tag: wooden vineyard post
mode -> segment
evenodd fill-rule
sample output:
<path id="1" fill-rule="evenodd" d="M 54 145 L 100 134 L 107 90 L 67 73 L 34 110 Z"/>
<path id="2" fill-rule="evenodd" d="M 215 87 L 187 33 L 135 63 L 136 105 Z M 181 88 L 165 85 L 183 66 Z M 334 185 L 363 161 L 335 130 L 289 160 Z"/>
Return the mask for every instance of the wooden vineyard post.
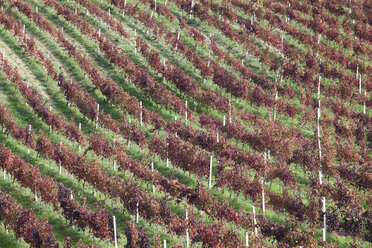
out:
<path id="1" fill-rule="evenodd" d="M 254 228 L 255 236 L 257 237 L 258 236 L 257 223 L 257 222 L 255 214 L 255 207 L 256 206 L 252 205 L 253 210 L 254 224 Z"/>
<path id="2" fill-rule="evenodd" d="M 189 248 L 189 235 L 188 226 L 186 229 L 186 248 Z M 188 224 L 188 211 L 186 208 L 186 227 Z"/>
<path id="3" fill-rule="evenodd" d="M 153 175 L 154 169 L 154 164 L 155 163 L 151 162 L 151 169 Z M 156 185 L 152 184 L 152 190 L 154 194 L 155 192 L 155 186 Z"/>
<path id="4" fill-rule="evenodd" d="M 99 104 L 97 104 L 97 110 L 96 123 L 95 128 L 98 129 L 99 114 Z"/>
<path id="5" fill-rule="evenodd" d="M 115 248 L 119 247 L 118 246 L 117 241 L 117 237 L 116 222 L 116 218 L 117 217 L 113 216 L 113 220 L 114 234 L 114 240 Z"/>
<path id="6" fill-rule="evenodd" d="M 209 189 L 211 189 L 212 185 L 212 172 L 213 160 L 213 156 L 210 156 L 210 168 L 209 183 Z"/>

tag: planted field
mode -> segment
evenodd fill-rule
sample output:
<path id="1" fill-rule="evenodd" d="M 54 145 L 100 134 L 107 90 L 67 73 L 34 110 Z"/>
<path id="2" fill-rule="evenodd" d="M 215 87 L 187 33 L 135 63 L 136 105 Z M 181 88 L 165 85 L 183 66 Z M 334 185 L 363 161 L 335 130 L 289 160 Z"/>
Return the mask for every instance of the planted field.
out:
<path id="1" fill-rule="evenodd" d="M 329 1 L 291 0 L 251 0 L 0 0 L 0 217 L 0 247 L 302 247 L 370 247 L 372 242 L 372 0 Z"/>

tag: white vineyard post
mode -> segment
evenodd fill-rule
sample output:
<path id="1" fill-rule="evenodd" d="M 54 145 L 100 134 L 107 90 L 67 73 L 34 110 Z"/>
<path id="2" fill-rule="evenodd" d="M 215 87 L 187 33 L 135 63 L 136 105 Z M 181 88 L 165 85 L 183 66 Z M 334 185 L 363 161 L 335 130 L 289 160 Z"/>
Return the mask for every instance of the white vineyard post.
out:
<path id="1" fill-rule="evenodd" d="M 366 114 L 366 101 L 364 100 L 363 110 L 363 114 Z M 364 93 L 365 99 L 366 97 L 366 91 L 365 89 Z"/>
<path id="2" fill-rule="evenodd" d="M 322 172 L 320 169 L 319 174 L 319 181 L 321 185 L 322 183 Z"/>
<path id="3" fill-rule="evenodd" d="M 216 134 L 217 138 L 217 143 L 219 143 L 219 134 L 218 133 Z"/>
<path id="4" fill-rule="evenodd" d="M 114 160 L 113 164 L 114 170 L 114 171 L 118 170 L 116 168 L 117 160 Z"/>
<path id="5" fill-rule="evenodd" d="M 99 115 L 99 104 L 97 104 L 97 113 L 96 120 L 96 124 L 95 128 L 98 129 L 98 123 L 99 119 L 98 121 Z"/>
<path id="6" fill-rule="evenodd" d="M 154 171 L 154 164 L 155 163 L 151 162 L 151 168 L 152 174 Z M 155 187 L 153 183 L 152 185 L 152 190 L 154 194 L 155 192 Z"/>
<path id="7" fill-rule="evenodd" d="M 31 123 L 29 126 L 29 135 L 31 135 L 32 127 Z M 30 154 L 30 149 L 28 146 L 28 154 Z"/>
<path id="8" fill-rule="evenodd" d="M 137 47 L 136 38 L 136 31 L 135 29 L 134 42 L 135 46 L 134 47 L 134 51 L 135 55 L 137 51 L 136 48 L 137 50 L 136 45 Z"/>
<path id="9" fill-rule="evenodd" d="M 249 243 L 248 232 L 245 233 L 246 243 L 246 247 L 250 246 L 249 245 Z"/>
<path id="10" fill-rule="evenodd" d="M 326 201 L 324 196 L 323 198 L 323 211 L 324 215 L 323 228 L 323 241 L 326 241 Z"/>
<path id="11" fill-rule="evenodd" d="M 124 2 L 124 9 L 126 6 L 126 0 Z"/>
<path id="12" fill-rule="evenodd" d="M 61 160 L 59 160 L 59 174 L 63 173 L 62 172 Z"/>
<path id="13" fill-rule="evenodd" d="M 255 207 L 256 206 L 252 205 L 253 210 L 254 224 L 254 230 L 256 238 L 258 235 L 257 226 L 257 222 L 255 214 Z"/>
<path id="14" fill-rule="evenodd" d="M 166 166 L 168 169 L 169 166 L 169 162 L 168 153 L 169 143 L 167 139 L 167 145 L 166 158 Z"/>
<path id="15" fill-rule="evenodd" d="M 127 146 L 129 147 L 130 145 L 130 139 L 128 138 Z M 129 124 L 131 124 L 131 119 L 129 119 Z"/>
<path id="16" fill-rule="evenodd" d="M 167 4 L 168 0 L 165 1 L 165 6 L 167 6 Z"/>
<path id="17" fill-rule="evenodd" d="M 81 123 L 79 121 L 79 131 L 81 131 Z M 78 150 L 79 148 L 79 152 L 81 150 L 81 146 L 79 142 Z"/>
<path id="18" fill-rule="evenodd" d="M 139 220 L 139 209 L 138 208 L 139 204 L 137 201 L 136 215 L 136 224 L 138 224 Z"/>
<path id="19" fill-rule="evenodd" d="M 223 119 L 223 126 L 227 125 L 226 124 L 226 116 L 224 114 Z"/>
<path id="20" fill-rule="evenodd" d="M 73 194 L 71 190 L 70 193 L 70 200 L 73 200 Z"/>
<path id="21" fill-rule="evenodd" d="M 318 82 L 318 92 L 317 96 L 318 94 L 318 99 L 320 99 L 320 88 L 321 80 L 321 76 L 319 73 Z"/>
<path id="22" fill-rule="evenodd" d="M 188 119 L 187 106 L 187 99 L 185 102 L 185 122 L 186 126 L 188 123 Z"/>
<path id="23" fill-rule="evenodd" d="M 116 222 L 116 218 L 117 217 L 113 216 L 113 220 L 114 234 L 114 238 L 115 248 L 119 247 L 118 246 L 117 241 L 117 237 Z"/>
<path id="24" fill-rule="evenodd" d="M 98 32 L 99 37 L 100 37 L 101 31 L 101 29 L 99 29 Z"/>
<path id="25" fill-rule="evenodd" d="M 358 79 L 359 73 L 359 68 L 357 63 L 356 74 L 356 79 Z"/>
<path id="26" fill-rule="evenodd" d="M 278 103 L 275 103 L 274 110 L 274 121 L 276 118 L 277 104 Z M 277 91 L 275 97 L 276 102 L 278 99 L 278 91 Z"/>
<path id="27" fill-rule="evenodd" d="M 77 8 L 75 8 L 75 15 L 77 15 Z"/>
<path id="28" fill-rule="evenodd" d="M 233 122 L 232 121 L 231 112 L 231 98 L 229 98 L 229 123 Z"/>
<path id="29" fill-rule="evenodd" d="M 142 101 L 140 101 L 140 125 L 142 128 L 143 124 L 143 120 L 142 105 Z"/>
<path id="30" fill-rule="evenodd" d="M 3 177 L 5 180 L 6 176 L 6 171 L 7 170 L 3 169 Z"/>
<path id="31" fill-rule="evenodd" d="M 163 65 L 165 68 L 165 62 L 166 62 L 164 57 L 163 60 Z M 165 78 L 164 79 L 165 81 Z"/>
<path id="32" fill-rule="evenodd" d="M 165 238 L 164 241 L 164 248 L 168 247 L 167 246 Z"/>
<path id="33" fill-rule="evenodd" d="M 359 78 L 359 92 L 361 95 L 362 91 L 362 77 L 360 73 Z"/>
<path id="34" fill-rule="evenodd" d="M 38 198 L 36 190 L 35 191 L 35 201 L 38 201 Z"/>
<path id="35" fill-rule="evenodd" d="M 210 159 L 210 168 L 209 183 L 209 190 L 212 186 L 212 171 L 213 161 L 213 157 L 211 154 Z"/>
<path id="36" fill-rule="evenodd" d="M 5 60 L 6 54 L 5 50 L 3 50 L 2 57 L 3 57 L 2 66 L 2 70 L 4 71 L 5 64 Z"/>
<path id="37" fill-rule="evenodd" d="M 186 229 L 186 248 L 189 248 L 189 235 L 188 226 Z M 188 225 L 188 211 L 186 208 L 186 225 Z"/>
<path id="38" fill-rule="evenodd" d="M 109 16 L 111 16 L 110 7 L 108 11 Z"/>
<path id="39" fill-rule="evenodd" d="M 194 0 L 192 0 L 191 9 L 189 15 L 189 19 L 191 19 L 192 9 L 194 6 Z"/>

